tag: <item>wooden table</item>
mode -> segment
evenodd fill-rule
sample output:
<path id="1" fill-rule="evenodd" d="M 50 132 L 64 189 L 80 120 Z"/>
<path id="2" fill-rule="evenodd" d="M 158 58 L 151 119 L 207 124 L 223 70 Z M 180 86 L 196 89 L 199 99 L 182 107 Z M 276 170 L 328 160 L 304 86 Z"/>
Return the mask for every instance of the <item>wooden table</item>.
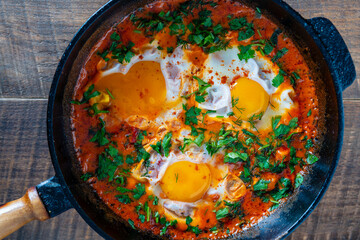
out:
<path id="1" fill-rule="evenodd" d="M 79 28 L 107 0 L 0 0 L 0 204 L 21 197 L 29 187 L 36 185 L 55 174 L 50 160 L 46 136 L 46 115 L 47 99 L 53 75 L 59 60 L 68 43 Z M 360 125 L 360 78 L 358 77 L 353 85 L 344 92 L 345 120 L 345 129 L 344 144 L 341 158 L 331 185 L 319 205 L 307 219 L 288 239 L 360 239 Z M 306 18 L 323 16 L 331 20 L 338 28 L 349 48 L 358 71 L 360 70 L 360 0 L 285 0 Z M 55 218 L 44 222 L 32 222 L 11 235 L 6 239 L 102 239 L 82 219 L 75 210 L 70 210 Z"/>

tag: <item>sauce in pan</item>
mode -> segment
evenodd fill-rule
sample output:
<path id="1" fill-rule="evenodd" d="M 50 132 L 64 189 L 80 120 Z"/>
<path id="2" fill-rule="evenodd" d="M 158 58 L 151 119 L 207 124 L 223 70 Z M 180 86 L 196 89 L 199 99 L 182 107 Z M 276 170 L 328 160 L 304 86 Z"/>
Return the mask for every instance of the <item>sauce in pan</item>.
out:
<path id="1" fill-rule="evenodd" d="M 77 83 L 72 102 L 72 114 L 73 136 L 78 159 L 83 172 L 82 179 L 92 186 L 102 200 L 117 214 L 127 221 L 132 227 L 175 239 L 194 238 L 221 238 L 229 236 L 256 223 L 286 202 L 287 198 L 301 185 L 307 167 L 318 160 L 314 150 L 318 119 L 318 100 L 309 68 L 292 40 L 259 10 L 231 1 L 157 1 L 129 15 L 108 31 L 94 47 L 83 67 Z"/>

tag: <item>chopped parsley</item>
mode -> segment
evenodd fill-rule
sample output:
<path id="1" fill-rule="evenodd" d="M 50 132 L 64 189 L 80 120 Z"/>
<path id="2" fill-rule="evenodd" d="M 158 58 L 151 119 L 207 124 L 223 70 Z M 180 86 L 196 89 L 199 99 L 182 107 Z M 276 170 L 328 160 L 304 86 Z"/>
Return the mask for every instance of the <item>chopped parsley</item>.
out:
<path id="1" fill-rule="evenodd" d="M 88 108 L 85 108 L 85 110 L 88 110 L 89 115 L 92 116 L 99 115 L 97 114 L 104 113 L 109 113 L 109 111 L 107 110 L 99 110 L 97 107 L 98 103 L 96 103 L 94 104 Z"/>
<path id="2" fill-rule="evenodd" d="M 307 156 L 306 160 L 308 164 L 313 164 L 319 160 L 318 157 L 308 152 L 307 155 Z"/>
<path id="3" fill-rule="evenodd" d="M 129 195 L 125 194 L 121 195 L 117 195 L 115 196 L 119 202 L 120 202 L 124 204 L 128 204 L 132 202 L 131 197 L 130 199 Z"/>
<path id="4" fill-rule="evenodd" d="M 300 187 L 303 182 L 303 180 L 304 180 L 302 175 L 299 173 L 296 175 L 295 182 L 295 188 L 296 188 Z"/>
<path id="5" fill-rule="evenodd" d="M 251 59 L 255 57 L 255 50 L 252 49 L 251 45 L 243 46 L 241 45 L 237 48 L 239 48 L 240 52 L 238 55 L 238 58 L 241 60 L 245 60 L 246 63 L 249 59 Z"/>
<path id="6" fill-rule="evenodd" d="M 205 138 L 205 136 L 202 132 L 201 134 L 198 134 L 198 135 L 194 140 L 186 138 L 184 138 L 184 144 L 178 148 L 183 152 L 184 152 L 185 149 L 187 145 L 189 145 L 193 143 L 197 145 L 199 147 L 201 146 Z"/>
<path id="7" fill-rule="evenodd" d="M 280 179 L 277 184 L 277 187 L 269 193 L 273 200 L 278 201 L 283 198 L 288 196 L 291 193 L 292 189 L 291 180 L 283 177 L 283 178 Z"/>
<path id="8" fill-rule="evenodd" d="M 282 32 L 282 30 L 280 29 L 276 29 L 273 33 L 270 39 L 270 43 L 271 42 L 273 46 L 276 46 L 278 41 L 278 37 Z"/>
<path id="9" fill-rule="evenodd" d="M 205 102 L 205 96 L 209 95 L 208 94 L 206 91 L 207 88 L 211 87 L 211 84 L 207 83 L 198 77 L 197 76 L 193 76 L 194 79 L 197 80 L 198 84 L 199 87 L 197 91 L 194 92 L 187 95 L 183 96 L 183 98 L 188 98 L 192 95 L 195 94 L 195 101 L 199 102 L 200 103 Z"/>
<path id="10" fill-rule="evenodd" d="M 167 219 L 163 218 L 161 219 L 164 219 L 163 222 L 165 221 L 165 223 L 161 223 L 165 226 L 161 229 L 160 234 L 160 236 L 164 235 L 166 232 L 168 227 L 171 226 L 176 226 L 177 222 L 177 220 L 173 220 L 170 222 L 165 220 Z"/>
<path id="11" fill-rule="evenodd" d="M 311 139 L 308 139 L 306 142 L 305 147 L 304 145 L 305 149 L 309 150 L 312 146 L 313 148 L 313 143 Z"/>
<path id="12" fill-rule="evenodd" d="M 307 117 L 310 117 L 312 113 L 312 110 L 310 109 L 307 114 Z"/>
<path id="13" fill-rule="evenodd" d="M 266 190 L 268 189 L 268 185 L 270 182 L 269 180 L 259 179 L 253 186 L 254 191 L 259 191 Z"/>
<path id="14" fill-rule="evenodd" d="M 99 95 L 100 95 L 100 92 L 98 91 L 93 91 L 95 87 L 93 83 L 88 89 L 84 92 L 83 97 L 81 101 L 78 101 L 74 100 L 70 102 L 74 104 L 80 105 L 84 103 L 87 103 L 90 99 Z"/>
<path id="15" fill-rule="evenodd" d="M 246 18 L 242 17 L 244 18 L 235 18 L 229 21 L 229 26 L 231 30 L 240 30 L 242 28 L 246 27 L 247 23 L 247 22 Z"/>
<path id="16" fill-rule="evenodd" d="M 128 219 L 128 222 L 133 229 L 135 229 L 134 221 L 130 219 Z"/>
<path id="17" fill-rule="evenodd" d="M 240 161 L 244 162 L 248 160 L 249 158 L 248 154 L 247 153 L 235 152 L 230 152 L 225 154 L 224 162 L 227 163 L 236 163 Z"/>
<path id="18" fill-rule="evenodd" d="M 172 144 L 171 145 L 172 132 L 168 132 L 164 137 L 163 140 L 158 141 L 156 144 L 157 145 L 151 145 L 151 146 L 155 151 L 164 156 L 167 157 L 169 156 L 170 149 Z"/>
<path id="19" fill-rule="evenodd" d="M 277 116 L 272 118 L 272 125 L 275 136 L 275 137 L 280 138 L 284 137 L 286 135 L 291 131 L 289 130 L 296 128 L 298 125 L 298 118 L 296 117 L 290 120 L 288 125 L 284 124 L 280 124 L 278 127 L 278 124 L 281 118 L 281 116 Z"/>
<path id="20" fill-rule="evenodd" d="M 229 208 L 227 207 L 220 209 L 216 211 L 216 219 L 219 220 L 224 218 L 228 216 L 229 212 Z"/>
<path id="21" fill-rule="evenodd" d="M 197 125 L 198 123 L 198 118 L 197 118 L 200 114 L 201 113 L 201 109 L 194 106 L 188 109 L 187 110 L 186 105 L 183 105 L 184 110 L 186 111 L 185 114 L 185 124 L 188 125 L 193 124 Z"/>
<path id="22" fill-rule="evenodd" d="M 237 218 L 241 219 L 244 215 L 241 206 L 241 202 L 230 202 L 224 201 L 225 204 L 229 210 L 227 217 L 232 218 Z"/>
<path id="23" fill-rule="evenodd" d="M 277 52 L 274 57 L 273 56 L 271 60 L 274 62 L 278 62 L 278 60 L 284 56 L 288 51 L 288 50 L 287 48 L 283 48 L 278 51 Z"/>
<path id="24" fill-rule="evenodd" d="M 88 172 L 88 173 L 83 174 L 80 178 L 84 181 L 86 181 L 90 178 L 93 177 L 93 174 Z"/>
<path id="25" fill-rule="evenodd" d="M 135 187 L 135 189 L 129 189 L 122 187 L 117 187 L 117 191 L 119 191 L 121 193 L 125 193 L 129 192 L 133 194 L 133 198 L 137 200 L 141 198 L 145 193 L 145 185 L 140 183 L 137 183 Z"/>
<path id="26" fill-rule="evenodd" d="M 250 38 L 255 34 L 253 27 L 253 24 L 252 23 L 248 23 L 245 28 L 241 29 L 243 30 L 239 32 L 238 37 L 238 41 L 242 41 Z"/>
<path id="27" fill-rule="evenodd" d="M 109 49 L 105 49 L 102 53 L 100 52 L 96 53 L 106 61 L 106 63 L 110 59 L 106 57 L 111 51 L 111 58 L 116 60 L 120 63 L 126 62 L 130 62 L 132 58 L 135 54 L 132 49 L 135 45 L 134 43 L 130 41 L 125 46 L 121 40 L 121 37 L 116 33 L 118 32 L 113 32 L 111 36 L 110 35 L 110 40 L 112 41 L 111 45 Z"/>
<path id="28" fill-rule="evenodd" d="M 279 87 L 284 81 L 284 76 L 280 73 L 277 75 L 276 76 L 272 81 L 272 85 L 275 87 Z"/>
<path id="29" fill-rule="evenodd" d="M 123 164 L 123 156 L 118 154 L 118 150 L 112 146 L 110 144 L 107 149 L 102 153 L 99 155 L 98 160 L 99 158 L 98 167 L 96 171 L 96 174 L 99 180 L 101 180 L 107 177 L 109 177 L 109 181 L 113 180 L 115 176 L 115 172 L 118 167 L 119 166 Z"/>
<path id="30" fill-rule="evenodd" d="M 197 235 L 198 235 L 202 232 L 201 229 L 200 230 L 197 226 L 195 227 L 196 226 L 191 226 L 190 223 L 194 220 L 190 217 L 188 216 L 186 217 L 186 221 L 187 227 L 188 225 L 187 231 L 190 231 L 196 234 Z"/>

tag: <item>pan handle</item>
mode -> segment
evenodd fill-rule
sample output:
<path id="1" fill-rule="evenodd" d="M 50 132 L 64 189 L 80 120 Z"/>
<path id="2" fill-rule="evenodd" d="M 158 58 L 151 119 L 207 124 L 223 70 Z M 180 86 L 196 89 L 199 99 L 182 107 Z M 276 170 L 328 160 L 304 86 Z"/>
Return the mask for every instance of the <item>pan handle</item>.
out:
<path id="1" fill-rule="evenodd" d="M 56 216 L 74 207 L 72 205 L 70 202 L 66 196 L 65 196 L 62 185 L 61 185 L 58 177 L 56 176 L 55 176 L 43 182 L 36 186 L 36 188 L 43 203 L 48 213 L 51 218 Z"/>
<path id="2" fill-rule="evenodd" d="M 34 220 L 38 220 L 43 221 L 49 219 L 49 215 L 44 206 L 41 200 L 35 187 L 31 187 L 33 188 L 28 189 L 24 196 L 18 199 L 5 204 L 0 207 L 0 239 L 2 239 L 13 232 L 17 230 L 29 222 Z"/>
<path id="3" fill-rule="evenodd" d="M 38 220 L 43 221 L 55 216 L 73 207 L 64 194 L 61 186 L 57 177 L 55 176 L 34 187 L 29 188 L 23 197 L 0 206 L 0 239 L 2 239 L 20 228 L 26 224 L 34 220 Z"/>
<path id="4" fill-rule="evenodd" d="M 333 69 L 334 79 L 337 79 L 340 86 L 344 90 L 351 85 L 354 81 L 356 77 L 356 73 L 354 64 L 349 51 L 343 39 L 338 31 L 331 21 L 325 18 L 319 17 L 307 20 L 312 28 L 318 35 L 320 40 L 323 44 L 325 48 L 326 53 L 324 55 L 327 61 L 331 64 Z"/>

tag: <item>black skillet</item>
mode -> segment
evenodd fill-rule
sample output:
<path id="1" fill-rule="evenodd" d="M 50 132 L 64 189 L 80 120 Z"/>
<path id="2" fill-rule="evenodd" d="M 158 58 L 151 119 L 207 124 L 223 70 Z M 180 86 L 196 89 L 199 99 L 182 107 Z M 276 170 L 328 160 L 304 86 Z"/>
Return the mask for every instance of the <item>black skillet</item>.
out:
<path id="1" fill-rule="evenodd" d="M 324 18 L 315 18 L 307 20 L 303 18 L 287 4 L 280 0 L 262 0 L 254 1 L 246 0 L 245 3 L 251 6 L 260 8 L 262 12 L 282 28 L 298 45 L 316 77 L 317 94 L 320 98 L 323 112 L 325 131 L 323 135 L 323 143 L 320 150 L 320 160 L 315 164 L 297 193 L 292 196 L 286 204 L 267 217 L 258 224 L 240 234 L 231 237 L 228 239 L 278 239 L 285 238 L 309 215 L 319 202 L 329 185 L 338 162 L 343 141 L 344 123 L 342 93 L 356 78 L 355 68 L 349 52 L 341 36 L 332 23 Z M 43 220 L 49 217 L 53 217 L 71 208 L 75 208 L 90 226 L 102 236 L 107 239 L 141 239 L 155 237 L 143 232 L 137 232 L 105 206 L 87 184 L 81 180 L 71 136 L 70 121 L 70 101 L 80 69 L 91 48 L 107 30 L 124 16 L 150 2 L 146 0 L 115 0 L 109 2 L 100 9 L 85 23 L 72 40 L 64 53 L 56 71 L 50 92 L 47 116 L 47 125 L 48 141 L 52 160 L 56 173 L 54 177 L 40 184 L 30 191 L 22 199 L 31 205 L 30 210 L 38 212 L 30 220 L 36 219 Z M 0 238 L 3 237 L 1 228 L 7 213 L 4 208 L 12 213 L 19 213 L 19 208 L 12 208 L 14 201 L 0 207 Z M 19 226 L 11 229 L 4 234 L 10 234 L 27 221 L 23 221 Z M 41 217 L 41 212 L 46 216 Z M 41 200 L 36 202 L 39 196 Z"/>

